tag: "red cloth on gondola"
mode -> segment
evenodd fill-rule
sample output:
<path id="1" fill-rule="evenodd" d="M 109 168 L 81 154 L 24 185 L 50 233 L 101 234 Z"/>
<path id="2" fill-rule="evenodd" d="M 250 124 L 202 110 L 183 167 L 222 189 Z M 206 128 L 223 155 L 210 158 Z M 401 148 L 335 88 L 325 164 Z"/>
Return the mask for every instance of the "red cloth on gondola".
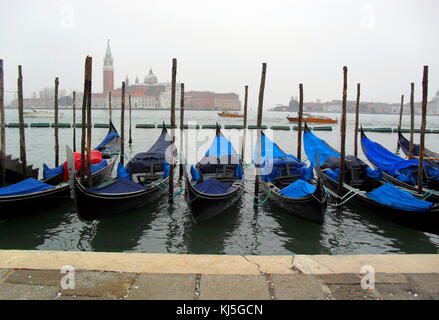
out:
<path id="1" fill-rule="evenodd" d="M 91 156 L 90 163 L 93 164 L 97 164 L 102 162 L 102 153 L 96 150 L 92 150 L 90 153 L 90 158 Z M 77 152 L 73 152 L 73 156 L 75 167 L 75 171 L 80 171 L 81 167 L 81 153 Z M 67 182 L 69 180 L 68 171 L 68 164 L 66 160 L 63 165 L 64 165 L 64 174 L 63 181 Z M 87 154 L 85 154 L 85 168 L 87 165 Z"/>

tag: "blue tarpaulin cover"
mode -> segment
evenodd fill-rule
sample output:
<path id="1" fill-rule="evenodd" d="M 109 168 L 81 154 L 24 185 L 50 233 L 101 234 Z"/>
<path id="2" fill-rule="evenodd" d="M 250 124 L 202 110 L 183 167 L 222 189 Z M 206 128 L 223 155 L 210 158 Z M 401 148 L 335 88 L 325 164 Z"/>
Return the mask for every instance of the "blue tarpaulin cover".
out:
<path id="1" fill-rule="evenodd" d="M 112 140 L 116 137 L 119 137 L 119 134 L 116 132 L 109 132 L 103 140 L 95 149 L 96 150 L 98 150 L 109 143 Z"/>
<path id="2" fill-rule="evenodd" d="M 163 162 L 163 169 L 164 167 L 163 174 L 163 178 L 167 178 L 170 174 L 170 166 L 169 164 L 165 162 L 164 164 Z"/>
<path id="3" fill-rule="evenodd" d="M 305 164 L 290 157 L 284 158 L 267 159 L 263 163 L 261 169 L 261 176 L 264 181 L 272 181 L 276 178 L 289 173 L 282 172 L 286 167 L 286 165 L 289 165 L 291 170 L 290 174 L 298 175 L 300 179 L 308 180 L 313 178 L 312 167 L 308 168 L 307 168 Z M 310 175 L 309 168 L 311 168 L 311 178 Z"/>
<path id="4" fill-rule="evenodd" d="M 163 131 L 158 139 L 150 149 L 146 152 L 136 154 L 127 164 L 127 169 L 128 173 L 133 174 L 137 173 L 150 172 L 150 165 L 159 165 L 161 170 L 153 169 L 157 171 L 167 170 L 163 166 L 167 163 L 166 158 L 166 153 L 172 142 L 170 137 L 166 131 Z"/>
<path id="5" fill-rule="evenodd" d="M 393 153 L 381 145 L 377 143 L 372 141 L 366 137 L 362 137 L 362 143 L 366 157 L 377 167 L 381 170 L 397 178 L 402 174 L 407 174 L 401 171 L 412 167 L 417 167 L 418 163 L 418 160 L 406 160 Z"/>
<path id="6" fill-rule="evenodd" d="M 42 191 L 55 188 L 55 186 L 50 185 L 36 179 L 32 178 L 27 179 L 22 181 L 18 183 L 1 188 L 0 189 L 0 196 L 8 196 L 28 194 Z"/>
<path id="7" fill-rule="evenodd" d="M 308 158 L 314 167 L 318 168 L 317 164 L 316 155 L 317 152 L 319 155 L 319 163 L 321 167 L 329 157 L 340 157 L 340 154 L 332 148 L 323 140 L 319 138 L 311 132 L 304 132 L 304 146 L 305 152 Z"/>
<path id="8" fill-rule="evenodd" d="M 218 135 L 220 136 L 216 136 L 208 150 L 205 155 L 206 157 L 213 156 L 218 158 L 223 156 L 226 155 L 236 155 L 236 151 L 234 150 L 232 145 L 231 142 L 226 139 L 223 135 Z"/>
<path id="9" fill-rule="evenodd" d="M 325 174 L 330 178 L 336 181 L 338 181 L 339 175 L 339 168 L 334 169 L 336 170 L 327 169 L 324 171 L 324 175 Z"/>
<path id="10" fill-rule="evenodd" d="M 406 211 L 430 211 L 433 204 L 430 202 L 418 199 L 408 192 L 400 189 L 387 182 L 380 187 L 371 192 L 367 193 L 367 197 L 373 200 L 378 202 L 392 207 L 398 209 Z"/>
<path id="11" fill-rule="evenodd" d="M 261 136 L 261 164 L 268 159 L 281 158 L 286 158 L 284 157 L 290 158 L 294 160 L 299 161 L 296 157 L 290 154 L 286 154 L 279 146 L 263 134 Z M 257 160 L 258 144 L 257 142 L 254 155 L 254 158 L 255 164 Z"/>
<path id="12" fill-rule="evenodd" d="M 244 171 L 242 165 L 240 164 L 238 164 L 235 171 L 235 177 L 239 179 L 242 179 L 244 175 Z"/>
<path id="13" fill-rule="evenodd" d="M 378 169 L 376 170 L 370 169 L 372 168 L 368 167 L 366 169 L 366 173 L 369 178 L 381 180 L 383 179 L 382 175 L 382 171 Z"/>
<path id="14" fill-rule="evenodd" d="M 192 165 L 190 170 L 192 178 L 192 181 L 198 181 L 200 180 L 202 176 L 199 170 L 198 171 L 194 165 Z"/>
<path id="15" fill-rule="evenodd" d="M 64 175 L 64 164 L 61 165 L 55 168 L 50 168 L 45 164 L 43 164 L 43 178 L 44 180 L 49 179 L 56 176 L 60 175 Z"/>
<path id="16" fill-rule="evenodd" d="M 120 178 L 126 178 L 131 180 L 131 178 L 128 172 L 127 171 L 126 167 L 123 166 L 122 163 L 119 162 L 118 164 L 117 171 L 117 177 Z"/>
<path id="17" fill-rule="evenodd" d="M 106 167 L 107 165 L 107 161 L 105 160 L 103 160 L 99 163 L 95 164 L 91 164 L 92 173 L 94 173 Z"/>
<path id="18" fill-rule="evenodd" d="M 195 185 L 194 187 L 197 191 L 208 194 L 223 194 L 228 192 L 230 188 L 230 184 L 223 183 L 213 178 L 211 178 Z"/>
<path id="19" fill-rule="evenodd" d="M 143 186 L 138 184 L 127 178 L 118 178 L 107 184 L 102 185 L 104 186 L 88 188 L 87 191 L 93 193 L 108 193 L 112 194 L 125 193 L 135 192 L 137 191 L 146 190 L 147 188 Z"/>
<path id="20" fill-rule="evenodd" d="M 314 193 L 316 189 L 316 186 L 309 183 L 303 180 L 299 179 L 289 185 L 278 192 L 284 196 L 296 199 L 302 198 Z"/>
<path id="21" fill-rule="evenodd" d="M 312 167 L 307 168 L 305 163 L 299 161 L 295 156 L 286 153 L 275 143 L 263 134 L 261 136 L 261 178 L 265 181 L 273 181 L 273 179 L 282 175 L 282 168 L 284 168 L 288 165 L 292 171 L 290 174 L 296 174 L 300 176 L 300 179 L 307 180 L 311 180 L 314 176 Z M 258 146 L 256 143 L 255 158 L 255 162 L 257 158 Z"/>

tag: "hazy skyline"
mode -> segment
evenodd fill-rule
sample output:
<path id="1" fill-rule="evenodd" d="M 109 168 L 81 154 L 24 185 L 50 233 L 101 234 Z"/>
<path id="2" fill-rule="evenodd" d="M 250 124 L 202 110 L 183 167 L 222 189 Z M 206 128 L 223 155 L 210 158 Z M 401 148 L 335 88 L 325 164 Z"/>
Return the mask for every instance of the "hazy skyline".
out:
<path id="1" fill-rule="evenodd" d="M 348 66 L 348 99 L 354 99 L 357 81 L 362 85 L 362 101 L 398 102 L 402 93 L 408 102 L 410 82 L 415 82 L 416 102 L 421 99 L 422 67 L 429 64 L 429 98 L 433 97 L 439 86 L 439 42 L 437 41 L 439 2 L 434 0 L 338 1 L 197 1 L 67 1 L 44 0 L 36 1 L 10 1 L 0 0 L 0 56 L 4 61 L 6 94 L 16 90 L 17 65 L 23 65 L 25 97 L 43 88 L 53 86 L 55 77 L 60 77 L 60 89 L 82 90 L 85 55 L 93 56 L 93 92 L 102 92 L 102 68 L 107 39 L 111 39 L 111 46 L 115 68 L 115 86 L 119 87 L 128 74 L 132 83 L 137 75 L 141 82 L 151 66 L 161 83 L 171 79 L 171 60 L 175 57 L 178 61 L 177 80 L 185 83 L 186 90 L 207 90 L 219 92 L 237 92 L 243 101 L 244 85 L 249 85 L 249 104 L 254 109 L 257 103 L 262 62 L 268 62 L 264 106 L 270 108 L 278 104 L 287 104 L 291 96 L 298 96 L 298 83 L 304 83 L 305 101 L 341 99 L 342 85 L 342 66 Z"/>

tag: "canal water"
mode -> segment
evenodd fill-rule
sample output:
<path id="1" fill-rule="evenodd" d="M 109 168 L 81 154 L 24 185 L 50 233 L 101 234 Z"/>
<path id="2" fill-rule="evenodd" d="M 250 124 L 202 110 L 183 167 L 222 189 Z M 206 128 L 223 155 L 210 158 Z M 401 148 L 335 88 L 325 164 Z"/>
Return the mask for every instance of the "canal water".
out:
<path id="1" fill-rule="evenodd" d="M 177 196 L 171 206 L 165 192 L 162 198 L 148 207 L 99 221 L 87 222 L 79 220 L 70 202 L 42 213 L 33 213 L 29 207 L 29 215 L 8 220 L 0 221 L 0 249 L 21 249 L 124 252 L 260 255 L 321 254 L 435 253 L 439 253 L 439 236 L 421 232 L 404 227 L 378 217 L 369 212 L 360 212 L 347 207 L 339 208 L 329 205 L 323 225 L 312 223 L 280 211 L 268 202 L 261 207 L 254 208 L 252 195 L 245 193 L 235 209 L 208 221 L 196 223 L 192 220 L 183 196 Z M 148 149 L 160 134 L 160 129 L 134 129 L 134 123 L 169 123 L 169 111 L 134 110 L 132 115 L 133 123 L 133 145 L 126 150 L 128 157 Z M 44 163 L 54 166 L 54 130 L 47 128 L 26 128 L 27 157 L 29 162 L 39 167 Z M 215 111 L 185 111 L 185 120 L 200 124 L 241 124 L 242 119 L 227 119 L 218 117 Z M 364 127 L 397 127 L 398 115 L 361 115 L 361 122 Z M 296 154 L 297 131 L 272 131 L 272 138 L 287 152 Z M 197 141 L 197 150 L 191 149 L 184 155 L 192 159 L 200 156 L 211 143 L 215 130 L 199 130 L 198 136 L 191 137 Z M 369 137 L 379 142 L 391 150 L 396 150 L 397 137 L 395 133 L 368 133 Z M 273 125 L 288 125 L 285 112 L 264 112 L 264 122 L 269 128 Z M 6 128 L 7 152 L 19 155 L 18 129 Z M 316 135 L 323 138 L 335 148 L 339 149 L 339 125 L 333 125 L 333 131 L 316 131 Z M 65 145 L 72 145 L 72 129 L 60 129 L 61 159 L 65 159 Z M 347 153 L 353 153 L 353 139 L 354 114 L 348 114 Z M 429 133 L 426 137 L 426 145 L 434 151 L 439 152 L 439 135 Z M 108 110 L 94 110 L 92 119 L 96 123 L 108 123 Z M 230 137 L 236 150 L 240 149 L 238 140 L 243 131 L 223 130 L 223 134 Z M 247 189 L 253 189 L 254 179 L 253 165 L 245 169 Z M 98 144 L 106 134 L 107 129 L 93 129 L 93 145 Z M 429 116 L 426 127 L 439 130 L 439 117 Z M 6 122 L 17 122 L 17 110 L 6 110 Z M 62 117 L 59 122 L 72 122 L 72 110 L 61 110 Z M 246 159 L 250 162 L 252 154 L 252 140 L 248 137 Z M 25 118 L 26 122 L 54 122 L 49 118 Z M 114 122 L 119 131 L 120 111 L 116 110 L 112 114 Z M 256 124 L 256 111 L 250 111 L 249 124 Z M 126 112 L 126 134 L 128 142 L 128 113 Z M 403 127 L 408 127 L 409 117 L 405 115 Z M 77 129 L 77 147 L 80 140 L 80 129 Z M 420 119 L 417 115 L 415 127 L 419 127 Z M 182 188 L 177 181 L 176 192 Z M 326 114 L 332 117 L 341 117 L 337 114 Z M 419 142 L 419 136 L 415 135 L 415 141 Z M 250 137 L 253 130 L 247 130 Z M 360 147 L 360 157 L 364 159 Z M 80 119 L 79 111 L 76 118 Z"/>

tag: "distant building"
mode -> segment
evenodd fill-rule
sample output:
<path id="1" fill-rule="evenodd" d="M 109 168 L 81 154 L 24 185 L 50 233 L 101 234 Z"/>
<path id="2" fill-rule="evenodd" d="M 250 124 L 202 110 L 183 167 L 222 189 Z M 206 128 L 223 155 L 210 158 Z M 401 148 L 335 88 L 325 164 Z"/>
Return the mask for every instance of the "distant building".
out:
<path id="1" fill-rule="evenodd" d="M 172 87 L 171 82 L 159 83 L 158 79 L 154 74 L 151 67 L 148 73 L 144 78 L 142 83 L 137 75 L 134 83 L 130 83 L 128 75 L 125 80 L 126 87 L 125 92 L 125 105 L 128 106 L 129 100 L 129 96 L 131 96 L 131 105 L 133 109 L 171 109 Z M 185 93 L 185 107 L 189 109 L 236 110 L 241 110 L 241 105 L 238 94 L 232 93 L 222 93 L 206 92 L 190 91 Z M 114 89 L 114 69 L 110 46 L 108 41 L 106 52 L 104 59 L 103 76 L 103 93 L 96 93 L 92 95 L 92 106 L 95 108 L 109 108 L 109 93 L 111 92 L 112 100 L 111 98 L 112 107 L 119 108 L 121 105 L 122 88 Z M 175 107 L 180 109 L 181 97 L 181 84 L 176 82 Z"/>
<path id="2" fill-rule="evenodd" d="M 189 91 L 185 93 L 185 108 L 191 109 L 220 110 L 233 111 L 237 111 L 241 110 L 241 104 L 239 99 L 239 95 L 232 93 L 218 93 L 206 91 Z"/>

